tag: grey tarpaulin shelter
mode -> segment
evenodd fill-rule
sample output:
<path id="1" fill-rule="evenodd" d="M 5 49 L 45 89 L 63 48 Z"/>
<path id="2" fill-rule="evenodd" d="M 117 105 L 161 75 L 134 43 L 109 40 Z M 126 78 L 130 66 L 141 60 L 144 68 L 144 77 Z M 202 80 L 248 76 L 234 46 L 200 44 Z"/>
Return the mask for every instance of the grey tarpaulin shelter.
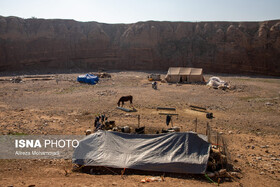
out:
<path id="1" fill-rule="evenodd" d="M 170 67 L 168 70 L 167 74 L 165 78 L 167 82 L 173 83 L 184 82 L 190 83 L 197 82 L 204 82 L 203 71 L 203 69 L 201 68 L 196 68 L 178 67 Z"/>
<path id="2" fill-rule="evenodd" d="M 117 168 L 126 168 L 142 170 L 166 172 L 185 173 L 201 174 L 205 172 L 209 156 L 210 145 L 206 140 L 206 136 L 197 134 L 192 132 L 161 134 L 150 135 L 136 134 L 128 134 L 116 132 L 103 131 L 99 131 L 86 137 L 80 141 L 79 145 L 75 150 L 73 156 L 73 162 L 80 165 L 91 166 L 101 166 Z"/>

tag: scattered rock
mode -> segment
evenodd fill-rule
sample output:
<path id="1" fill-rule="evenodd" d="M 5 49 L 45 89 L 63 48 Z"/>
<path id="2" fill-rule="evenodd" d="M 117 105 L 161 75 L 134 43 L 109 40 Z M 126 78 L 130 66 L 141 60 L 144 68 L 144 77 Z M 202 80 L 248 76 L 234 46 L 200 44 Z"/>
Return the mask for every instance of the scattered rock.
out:
<path id="1" fill-rule="evenodd" d="M 269 102 L 266 102 L 265 105 L 268 106 L 273 106 L 273 103 Z"/>
<path id="2" fill-rule="evenodd" d="M 262 160 L 262 157 L 256 157 L 256 160 Z"/>
<path id="3" fill-rule="evenodd" d="M 270 146 L 267 145 L 263 145 L 265 146 L 259 146 L 262 148 L 268 148 Z"/>
<path id="4" fill-rule="evenodd" d="M 265 175 L 265 173 L 264 172 L 260 172 L 260 175 Z"/>
<path id="5" fill-rule="evenodd" d="M 236 172 L 241 172 L 241 168 L 239 167 L 237 167 L 233 166 L 233 171 Z"/>

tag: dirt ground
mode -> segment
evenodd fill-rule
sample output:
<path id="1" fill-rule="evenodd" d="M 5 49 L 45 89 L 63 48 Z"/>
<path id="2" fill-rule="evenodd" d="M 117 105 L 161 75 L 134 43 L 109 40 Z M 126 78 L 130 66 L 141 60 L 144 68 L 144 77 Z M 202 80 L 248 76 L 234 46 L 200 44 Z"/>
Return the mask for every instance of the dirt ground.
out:
<path id="1" fill-rule="evenodd" d="M 126 126 L 137 127 L 137 114 L 141 116 L 141 126 L 145 126 L 148 133 L 155 133 L 166 127 L 165 122 L 165 117 L 158 114 L 157 107 L 175 107 L 179 117 L 173 117 L 174 126 L 180 127 L 182 131 L 195 131 L 194 119 L 198 118 L 198 132 L 205 134 L 205 127 L 208 120 L 212 129 L 221 133 L 227 141 L 230 159 L 235 168 L 240 168 L 240 179 L 236 179 L 231 182 L 223 182 L 220 186 L 280 186 L 280 83 L 280 78 L 267 78 L 225 75 L 218 75 L 222 79 L 228 81 L 236 88 L 232 90 L 211 89 L 204 85 L 158 83 L 158 90 L 152 89 L 152 85 L 147 79 L 148 72 L 111 72 L 112 79 L 101 79 L 97 85 L 80 84 L 76 80 L 78 74 L 58 74 L 51 80 L 24 78 L 22 83 L 13 83 L 9 81 L 0 81 L 0 134 L 19 133 L 30 134 L 84 134 L 85 130 L 92 129 L 95 116 L 104 113 L 119 126 Z M 214 186 L 202 175 L 167 174 L 163 182 L 140 183 L 141 179 L 155 174 L 149 173 L 142 174 L 136 173 L 129 173 L 122 178 L 120 174 L 105 172 L 93 174 L 71 172 L 72 165 L 71 160 L 0 160 L 0 186 L 136 186 Z M 116 109 L 118 99 L 125 95 L 133 95 L 133 104 L 137 112 L 129 113 Z M 190 105 L 205 107 L 214 114 L 214 119 L 210 120 L 205 117 L 205 113 L 190 110 Z M 206 80 L 213 75 L 205 75 Z M 124 106 L 130 106 L 127 102 Z"/>

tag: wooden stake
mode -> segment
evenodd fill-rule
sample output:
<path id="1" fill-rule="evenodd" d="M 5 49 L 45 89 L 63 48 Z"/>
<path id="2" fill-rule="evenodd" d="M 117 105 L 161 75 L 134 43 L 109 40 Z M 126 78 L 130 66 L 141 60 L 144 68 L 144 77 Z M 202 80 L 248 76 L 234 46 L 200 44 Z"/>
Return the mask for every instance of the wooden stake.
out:
<path id="1" fill-rule="evenodd" d="M 217 137 L 216 141 L 217 149 L 219 148 L 219 132 L 217 132 Z"/>
<path id="2" fill-rule="evenodd" d="M 197 132 L 197 122 L 198 122 L 196 117 L 195 122 L 195 132 Z"/>
<path id="3" fill-rule="evenodd" d="M 140 115 L 138 115 L 138 129 L 140 126 Z"/>
<path id="4" fill-rule="evenodd" d="M 208 121 L 206 124 L 206 135 L 208 138 L 208 142 L 210 142 L 210 137 L 209 136 L 210 132 L 209 134 L 210 129 Z"/>

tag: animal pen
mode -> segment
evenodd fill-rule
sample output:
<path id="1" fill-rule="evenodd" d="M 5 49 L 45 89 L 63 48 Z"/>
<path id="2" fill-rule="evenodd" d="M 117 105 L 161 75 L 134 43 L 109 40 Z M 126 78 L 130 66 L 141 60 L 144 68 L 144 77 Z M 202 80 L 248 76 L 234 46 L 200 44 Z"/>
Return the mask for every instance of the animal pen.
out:
<path id="1" fill-rule="evenodd" d="M 231 161 L 230 155 L 227 148 L 227 141 L 225 137 L 219 132 L 212 129 L 211 127 L 211 123 L 207 122 L 203 124 L 199 124 L 197 118 L 194 121 L 194 132 L 201 134 L 205 134 L 207 136 L 208 140 L 209 143 L 213 146 L 219 150 L 226 156 L 228 161 Z"/>

